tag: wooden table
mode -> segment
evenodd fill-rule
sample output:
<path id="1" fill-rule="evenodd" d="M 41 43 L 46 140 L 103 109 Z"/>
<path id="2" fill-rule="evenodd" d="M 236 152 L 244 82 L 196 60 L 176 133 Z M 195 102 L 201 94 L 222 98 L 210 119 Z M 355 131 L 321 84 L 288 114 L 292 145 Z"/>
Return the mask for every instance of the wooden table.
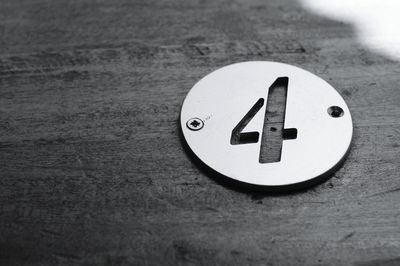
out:
<path id="1" fill-rule="evenodd" d="M 350 25 L 316 16 L 303 9 L 296 0 L 255 0 L 213 1 L 209 0 L 87 1 L 3 0 L 0 4 L 0 203 L 0 265 L 190 265 L 194 264 L 283 265 L 396 265 L 400 263 L 400 64 L 360 47 Z M 211 71 L 228 64 L 248 60 L 273 60 L 300 66 L 326 79 L 343 95 L 353 115 L 355 130 L 351 153 L 343 166 L 331 179 L 306 191 L 284 195 L 248 192 L 225 186 L 197 168 L 184 150 L 179 135 L 178 120 L 181 103 L 194 83 Z"/>

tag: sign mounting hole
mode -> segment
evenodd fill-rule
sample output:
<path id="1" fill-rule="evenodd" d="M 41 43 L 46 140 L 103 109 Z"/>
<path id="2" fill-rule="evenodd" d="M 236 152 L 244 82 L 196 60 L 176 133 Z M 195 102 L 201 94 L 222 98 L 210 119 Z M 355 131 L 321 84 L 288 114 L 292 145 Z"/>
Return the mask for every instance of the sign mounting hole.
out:
<path id="1" fill-rule="evenodd" d="M 332 117 L 336 118 L 341 117 L 344 115 L 344 112 L 342 108 L 338 106 L 332 106 L 328 108 L 328 114 Z"/>

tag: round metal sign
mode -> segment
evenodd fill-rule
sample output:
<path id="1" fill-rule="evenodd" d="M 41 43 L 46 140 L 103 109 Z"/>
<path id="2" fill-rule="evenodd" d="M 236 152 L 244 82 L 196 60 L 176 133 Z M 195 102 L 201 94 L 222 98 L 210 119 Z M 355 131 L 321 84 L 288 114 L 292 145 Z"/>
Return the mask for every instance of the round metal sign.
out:
<path id="1" fill-rule="evenodd" d="M 353 129 L 351 116 L 345 101 L 333 87 L 317 76 L 297 67 L 281 63 L 256 61 L 233 64 L 217 70 L 201 79 L 189 92 L 182 106 L 180 120 L 183 135 L 188 145 L 195 155 L 207 166 L 226 177 L 249 184 L 281 189 L 288 187 L 298 187 L 314 183 L 324 178 L 337 168 L 347 155 L 351 142 Z"/>

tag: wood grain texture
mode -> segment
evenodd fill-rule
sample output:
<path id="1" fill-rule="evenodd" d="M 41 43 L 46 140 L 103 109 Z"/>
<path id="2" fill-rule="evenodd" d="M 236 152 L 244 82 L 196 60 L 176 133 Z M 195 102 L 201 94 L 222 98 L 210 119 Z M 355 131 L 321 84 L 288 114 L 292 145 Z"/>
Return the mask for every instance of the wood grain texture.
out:
<path id="1" fill-rule="evenodd" d="M 305 11 L 296 0 L 251 0 L 217 1 L 205 0 L 89 1 L 1 0 L 0 8 L 0 264 L 7 265 L 249 265 L 395 265 L 400 263 L 400 117 L 399 64 L 372 53 L 359 46 L 349 25 L 319 17 Z M 330 180 L 307 191 L 282 196 L 237 191 L 216 182 L 192 163 L 179 138 L 178 118 L 181 104 L 186 94 L 196 81 L 211 71 L 228 64 L 248 60 L 273 60 L 300 66 L 326 79 L 343 95 L 352 113 L 355 127 L 354 141 L 348 160 Z"/>

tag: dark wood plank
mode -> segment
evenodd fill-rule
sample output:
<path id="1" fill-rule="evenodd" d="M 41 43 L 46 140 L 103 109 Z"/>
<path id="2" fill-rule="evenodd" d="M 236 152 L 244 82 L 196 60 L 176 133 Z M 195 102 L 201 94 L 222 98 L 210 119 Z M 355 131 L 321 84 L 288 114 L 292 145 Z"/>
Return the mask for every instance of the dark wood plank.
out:
<path id="1" fill-rule="evenodd" d="M 6 265 L 73 265 L 223 264 L 314 265 L 319 264 L 394 265 L 399 263 L 400 233 L 399 226 L 400 172 L 400 121 L 399 64 L 370 52 L 356 42 L 351 26 L 309 14 L 294 0 L 272 1 L 251 0 L 219 1 L 200 0 L 154 1 L 87 1 L 3 0 L 0 4 L 0 181 L 0 263 Z M 355 126 L 354 142 L 349 158 L 332 179 L 307 191 L 281 196 L 237 191 L 216 182 L 191 162 L 180 141 L 177 121 L 181 103 L 192 85 L 207 73 L 224 65 L 245 60 L 270 60 L 290 63 L 312 71 L 330 82 L 345 98 L 352 112 Z"/>

